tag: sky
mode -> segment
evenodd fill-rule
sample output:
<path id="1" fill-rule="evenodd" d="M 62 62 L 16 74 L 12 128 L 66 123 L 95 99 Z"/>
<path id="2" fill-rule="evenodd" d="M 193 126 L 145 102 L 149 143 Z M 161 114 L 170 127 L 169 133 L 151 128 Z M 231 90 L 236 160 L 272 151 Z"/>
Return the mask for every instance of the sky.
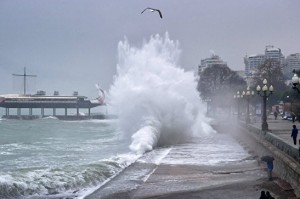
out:
<path id="1" fill-rule="evenodd" d="M 286 56 L 292 53 L 300 53 L 300 0 L 175 0 L 25 0 L 0 0 L 0 94 L 22 92 L 17 85 L 21 82 L 20 78 L 13 77 L 12 74 L 22 74 L 25 66 L 28 74 L 37 75 L 37 78 L 32 78 L 28 81 L 29 91 L 44 90 L 51 95 L 56 89 L 62 95 L 69 95 L 76 91 L 80 94 L 93 98 L 97 97 L 97 92 L 94 84 L 98 83 L 103 89 L 108 90 L 114 79 L 118 57 L 118 43 L 126 37 L 131 45 L 140 46 L 153 35 L 157 34 L 164 35 L 167 31 L 171 39 L 179 42 L 182 51 L 179 65 L 186 70 L 196 70 L 202 59 L 210 57 L 212 52 L 220 56 L 232 70 L 244 70 L 243 59 L 245 55 L 264 53 L 266 44 L 281 48 L 282 53 Z M 161 10 L 164 19 L 159 18 L 159 14 L 150 12 L 140 13 L 147 7 L 153 7 Z"/>

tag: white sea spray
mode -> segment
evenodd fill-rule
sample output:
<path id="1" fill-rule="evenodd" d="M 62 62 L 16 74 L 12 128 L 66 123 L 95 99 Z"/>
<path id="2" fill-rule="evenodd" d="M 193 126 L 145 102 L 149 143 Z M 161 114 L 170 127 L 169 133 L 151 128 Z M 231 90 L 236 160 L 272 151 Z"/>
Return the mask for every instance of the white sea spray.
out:
<path id="1" fill-rule="evenodd" d="M 144 42 L 140 48 L 131 46 L 126 38 L 122 41 L 120 41 L 118 47 L 119 59 L 117 67 L 117 74 L 111 87 L 109 93 L 109 100 L 114 110 L 118 113 L 120 128 L 124 135 L 132 139 L 130 149 L 138 153 L 142 153 L 149 151 L 158 146 L 180 143 L 193 136 L 198 136 L 204 133 L 210 133 L 214 131 L 210 125 L 210 119 L 205 116 L 206 106 L 201 101 L 198 93 L 196 89 L 196 81 L 193 72 L 186 71 L 179 66 L 178 62 L 180 55 L 179 42 L 170 39 L 167 32 L 163 37 L 158 35 L 152 36 L 148 42 Z"/>

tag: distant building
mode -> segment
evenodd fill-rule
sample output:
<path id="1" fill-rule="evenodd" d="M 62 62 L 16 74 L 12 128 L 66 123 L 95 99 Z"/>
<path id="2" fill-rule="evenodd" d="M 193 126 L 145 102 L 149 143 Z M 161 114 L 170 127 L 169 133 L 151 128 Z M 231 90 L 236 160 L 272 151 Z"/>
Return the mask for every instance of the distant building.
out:
<path id="1" fill-rule="evenodd" d="M 285 59 L 283 54 L 282 53 L 280 48 L 275 48 L 274 46 L 268 45 L 265 49 L 265 54 L 259 54 L 248 56 L 247 55 L 244 57 L 245 69 L 245 73 L 247 78 L 251 78 L 252 76 L 255 72 L 258 67 L 264 63 L 267 59 L 275 61 L 279 63 L 281 68 L 283 68 Z"/>
<path id="2" fill-rule="evenodd" d="M 198 74 L 199 74 L 203 71 L 208 67 L 214 65 L 226 65 L 227 67 L 227 63 L 222 60 L 218 55 L 212 54 L 211 57 L 207 58 L 201 60 L 201 65 L 198 66 Z"/>
<path id="3" fill-rule="evenodd" d="M 292 70 L 300 70 L 300 53 L 293 53 L 295 54 L 291 54 L 286 57 L 285 62 L 285 67 L 283 68 L 283 72 L 285 76 L 289 79 L 291 79 L 293 74 Z"/>
<path id="4" fill-rule="evenodd" d="M 247 77 L 251 77 L 252 75 L 258 67 L 264 63 L 265 59 L 265 55 L 261 54 L 256 54 L 258 55 L 253 55 L 247 56 L 247 54 L 244 58 L 245 68 L 245 74 Z"/>
<path id="5" fill-rule="evenodd" d="M 274 46 L 268 45 L 270 46 L 266 46 L 265 53 L 265 58 L 268 59 L 276 61 L 282 66 L 283 66 L 284 61 L 284 57 L 282 53 L 280 48 L 274 48 Z"/>

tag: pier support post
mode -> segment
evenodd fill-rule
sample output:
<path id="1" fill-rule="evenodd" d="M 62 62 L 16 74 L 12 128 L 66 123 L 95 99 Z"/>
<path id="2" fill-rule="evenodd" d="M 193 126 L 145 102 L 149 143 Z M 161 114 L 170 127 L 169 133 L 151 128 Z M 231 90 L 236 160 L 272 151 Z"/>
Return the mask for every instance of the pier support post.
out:
<path id="1" fill-rule="evenodd" d="M 32 116 L 32 108 L 29 108 L 29 115 Z"/>
<path id="2" fill-rule="evenodd" d="M 44 117 L 44 108 L 41 108 L 41 116 Z"/>
<path id="3" fill-rule="evenodd" d="M 92 109 L 88 108 L 88 116 L 91 116 L 91 110 Z"/>
<path id="4" fill-rule="evenodd" d="M 6 108 L 6 116 L 9 116 L 9 108 Z"/>
<path id="5" fill-rule="evenodd" d="M 57 115 L 56 114 L 56 108 L 53 108 L 53 116 Z"/>
<path id="6" fill-rule="evenodd" d="M 77 118 L 79 115 L 79 108 L 77 108 Z"/>
<path id="7" fill-rule="evenodd" d="M 65 108 L 65 116 L 67 116 L 68 115 L 67 110 L 67 108 Z"/>
<path id="8" fill-rule="evenodd" d="M 21 114 L 21 108 L 17 108 L 17 115 L 20 116 Z"/>

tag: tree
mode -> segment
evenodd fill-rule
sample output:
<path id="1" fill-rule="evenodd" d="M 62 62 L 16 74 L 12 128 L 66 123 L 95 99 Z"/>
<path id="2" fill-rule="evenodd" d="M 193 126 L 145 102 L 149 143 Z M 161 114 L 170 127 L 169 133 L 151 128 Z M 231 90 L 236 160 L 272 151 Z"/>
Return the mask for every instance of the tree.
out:
<path id="1" fill-rule="evenodd" d="M 271 59 L 267 59 L 263 64 L 259 66 L 254 74 L 253 79 L 253 86 L 255 87 L 258 85 L 262 86 L 262 81 L 266 78 L 268 82 L 268 86 L 273 85 L 274 89 L 274 91 L 273 96 L 269 98 L 269 102 L 268 105 L 271 106 L 272 104 L 276 104 L 279 100 L 281 100 L 285 93 L 289 89 L 285 83 L 284 82 L 284 76 L 279 62 Z"/>
<path id="2" fill-rule="evenodd" d="M 246 85 L 245 80 L 241 77 L 234 71 L 233 71 L 226 65 L 215 64 L 204 69 L 200 74 L 198 85 L 198 90 L 202 99 L 211 99 L 214 106 L 219 106 L 223 107 L 228 105 L 232 100 L 235 93 L 239 90 L 245 89 Z"/>

